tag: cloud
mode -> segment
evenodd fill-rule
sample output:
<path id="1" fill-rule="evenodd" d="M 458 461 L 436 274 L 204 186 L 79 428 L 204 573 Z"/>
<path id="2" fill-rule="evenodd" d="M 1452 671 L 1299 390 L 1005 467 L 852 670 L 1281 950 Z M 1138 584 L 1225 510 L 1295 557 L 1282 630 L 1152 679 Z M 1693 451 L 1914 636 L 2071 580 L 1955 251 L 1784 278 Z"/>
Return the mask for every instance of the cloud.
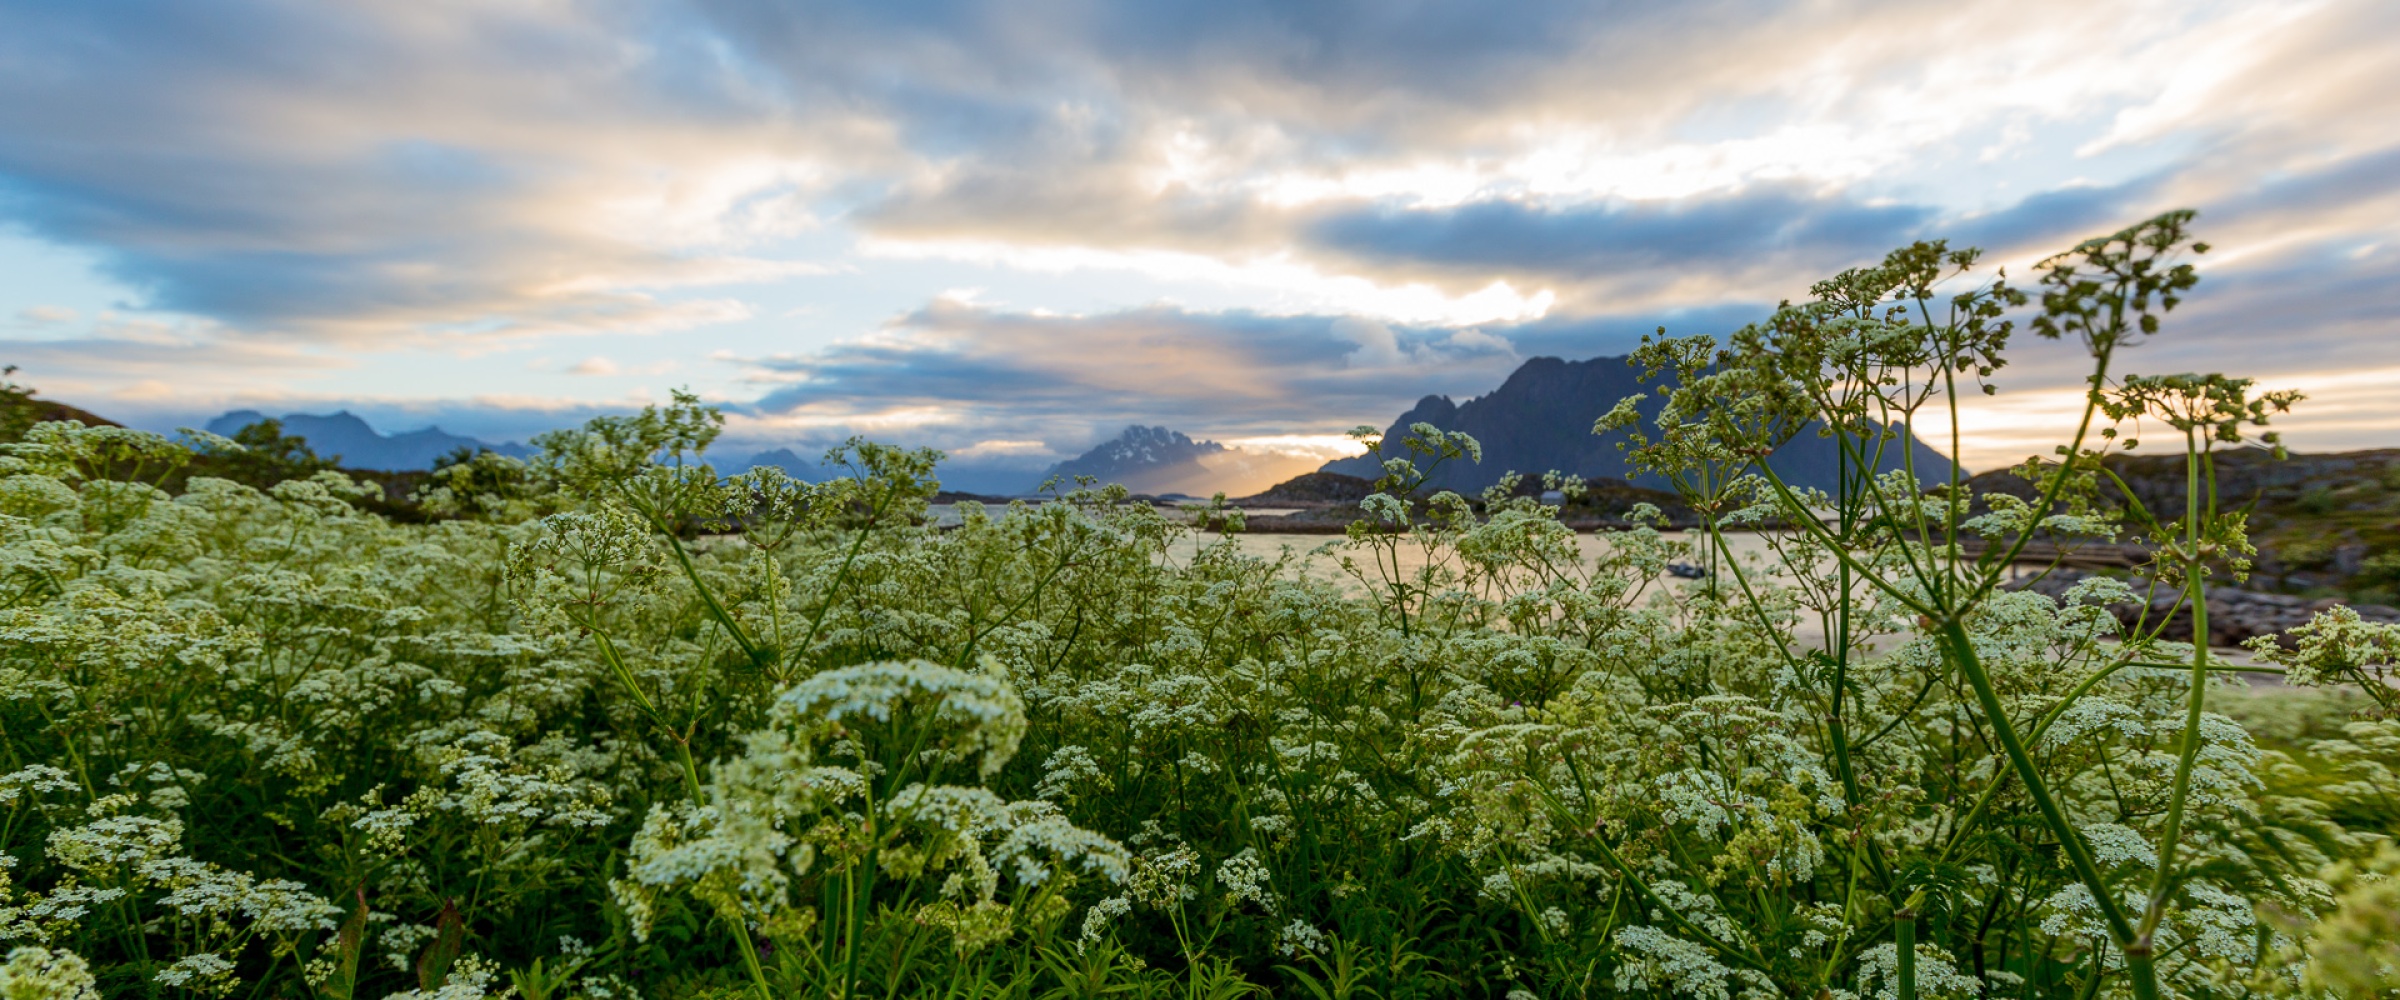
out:
<path id="1" fill-rule="evenodd" d="M 641 363 L 621 363 L 605 355 L 593 355 L 563 369 L 564 374 L 583 376 L 611 376 L 624 375 L 647 376 L 667 374 L 683 368 L 680 362 L 670 358 Z M 548 361 L 543 361 L 536 367 L 547 367 Z"/>
<path id="2" fill-rule="evenodd" d="M 1046 442 L 1035 440 L 992 439 L 976 441 L 965 446 L 952 449 L 949 453 L 951 458 L 971 460 L 994 458 L 1056 458 L 1065 456 L 1052 450 Z"/>
<path id="3" fill-rule="evenodd" d="M 944 1 L 926 5 L 679 0 L 497 6 L 440 0 L 232 0 L 207 7 L 150 3 L 0 5 L 0 220 L 49 244 L 87 249 L 116 289 L 80 298 L 2 287 L 13 356 L 85 391 L 170 402 L 290 391 L 300 373 L 355 364 L 367 351 L 490 351 L 494 342 L 563 335 L 679 333 L 732 354 L 713 390 L 757 396 L 737 423 L 760 434 L 925 436 L 963 448 L 1028 440 L 1061 447 L 1134 420 L 1223 435 L 1299 434 L 1388 415 L 1422 392 L 1482 392 L 1525 355 L 1614 353 L 1659 322 L 1679 333 L 1730 330 L 1825 276 L 1919 237 L 1985 245 L 2012 266 L 2168 207 L 2201 207 L 2209 281 L 2141 364 L 2296 371 L 2295 351 L 2382 365 L 2395 341 L 2389 291 L 2400 241 L 2400 151 L 2389 132 L 2400 8 L 2374 0 L 2297 3 L 2035 0 L 1781 2 L 1730 0 L 1630 7 L 1536 0 L 1496 16 L 1481 3 Z M 552 349 L 577 375 L 660 375 L 682 338 Z M 103 308 L 149 310 L 164 326 L 43 339 Z M 2007 377 L 2030 389 L 2072 379 L 2072 361 L 2034 345 Z M 421 374 L 389 388 L 388 404 L 469 406 L 460 389 Z M 924 300 L 960 284 L 988 287 L 987 306 Z M 774 320 L 795 320 L 807 345 L 773 355 Z M 527 393 L 500 409 L 585 406 Z"/>
<path id="4" fill-rule="evenodd" d="M 104 273 L 139 292 L 146 307 L 212 318 L 244 332 L 381 344 L 396 337 L 683 329 L 745 316 L 739 303 L 662 295 L 675 289 L 776 280 L 824 270 L 822 264 L 745 255 L 741 246 L 809 224 L 798 196 L 815 190 L 817 137 L 773 134 L 770 116 L 743 94 L 738 74 L 709 70 L 701 39 L 675 33 L 647 34 L 641 9 L 370 3 L 333 7 L 268 0 L 237 0 L 205 11 L 166 2 L 108 9 L 17 4 L 0 13 L 0 212 L 50 241 L 99 249 Z"/>
<path id="5" fill-rule="evenodd" d="M 1715 212 L 1781 213 L 1754 221 L 1806 249 L 1855 225 L 1888 229 L 1909 211 L 1808 194 L 1904 163 L 2004 114 L 2066 117 L 2149 95 L 2182 41 L 2257 37 L 2257 20 L 2211 9 L 2176 18 L 2069 3 L 1976 2 L 1933 9 L 1887 1 L 1801 7 L 1743 0 L 1628 11 L 1560 1 L 1520 5 L 1502 19 L 1475 5 L 1152 3 L 1095 9 L 1078 3 L 790 4 L 720 0 L 499 8 L 391 1 L 333 6 L 238 0 L 203 12 L 161 2 L 132 11 L 20 4 L 1 15 L 0 171 L 10 214 L 49 239 L 103 249 L 105 268 L 156 307 L 210 317 L 246 330 L 373 341 L 414 332 L 473 336 L 686 329 L 746 316 L 736 303 L 682 301 L 661 289 L 779 280 L 830 266 L 743 251 L 842 218 L 876 239 L 1182 252 L 1238 264 L 1294 253 L 1373 268 L 1399 261 L 1507 280 L 1625 261 L 1630 241 L 1740 224 Z M 1706 194 L 1716 201 L 1658 211 L 1625 203 Z M 2121 46 L 2107 51 L 2077 33 L 2107 27 Z"/>
<path id="6" fill-rule="evenodd" d="M 292 344 L 227 342 L 215 325 L 199 321 L 169 322 L 101 315 L 84 334 L 70 338 L 42 337 L 0 339 L 0 355 L 23 367 L 46 389 L 68 386 L 83 387 L 107 385 L 122 379 L 148 379 L 192 388 L 249 384 L 262 375 L 350 368 L 356 363 L 349 358 Z"/>
<path id="7" fill-rule="evenodd" d="M 20 309 L 16 315 L 18 323 L 25 326 L 44 327 L 58 326 L 74 322 L 81 315 L 78 311 L 69 307 L 50 305 L 37 305 Z"/>
<path id="8" fill-rule="evenodd" d="M 1253 436 L 1304 427 L 1341 427 L 1386 416 L 1396 401 L 1431 392 L 1471 391 L 1497 384 L 1520 360 L 1504 341 L 1481 332 L 1390 325 L 1349 317 L 1206 313 L 1161 306 L 1083 316 L 1016 314 L 943 298 L 890 322 L 872 335 L 813 352 L 743 359 L 747 377 L 769 390 L 746 409 L 761 423 L 884 422 L 963 445 L 990 438 L 986 428 L 1038 428 L 1054 450 L 1133 422 L 1164 423 L 1194 434 Z"/>
<path id="9" fill-rule="evenodd" d="M 1920 4 L 1881 1 L 1802 5 L 1738 0 L 1641 7 L 1545 1 L 1512 5 L 1504 18 L 1477 4 L 1170 2 L 1097 6 L 1060 0 L 1025 3 L 957 2 L 905 7 L 714 0 L 699 5 L 718 31 L 798 105 L 837 97 L 868 105 L 912 127 L 904 140 L 926 149 L 963 186 L 990 186 L 987 166 L 1032 176 L 1043 153 L 1073 149 L 1075 161 L 1156 162 L 1159 179 L 1201 192 L 1262 165 L 1293 177 L 1383 171 L 1436 159 L 1528 174 L 1611 170 L 1627 159 L 1650 158 L 1649 175 L 1771 163 L 1801 173 L 1900 156 L 2011 110 L 2071 116 L 2101 100 L 2144 94 L 2173 62 L 2176 44 L 2229 20 L 2224 10 L 2154 2 L 2098 8 L 2073 2 Z M 1692 124 L 1724 134 L 1729 117 L 1772 139 L 1708 156 L 1683 154 L 1725 144 Z M 1575 165 L 1515 163 L 1517 156 L 1574 150 L 1589 154 Z M 1847 121 L 1860 141 L 1834 144 L 1819 125 Z M 1743 117 L 1812 127 L 1761 130 Z M 2105 29 L 2114 45 L 2090 44 Z"/>
<path id="10" fill-rule="evenodd" d="M 1374 320 L 1352 317 L 1341 317 L 1333 320 L 1329 326 L 1330 333 L 1356 345 L 1356 349 L 1347 353 L 1344 359 L 1347 365 L 1353 367 L 1384 367 L 1398 365 L 1408 360 L 1399 345 L 1397 335 L 1388 325 Z"/>
<path id="11" fill-rule="evenodd" d="M 2029 196 L 2007 207 L 1947 221 L 1940 235 L 1956 246 L 1976 246 L 1995 253 L 2025 252 L 2044 254 L 2064 250 L 2089 237 L 2113 231 L 2141 218 L 2140 206 L 2156 202 L 2166 177 L 2152 175 L 2110 186 L 2075 184 Z"/>
<path id="12" fill-rule="evenodd" d="M 2161 86 L 2114 112 L 2111 130 L 2078 152 L 2086 156 L 2120 146 L 2157 142 L 2189 131 L 2208 134 L 2262 151 L 2303 145 L 2315 156 L 2338 155 L 2388 144 L 2391 132 L 2381 122 L 2390 112 L 2390 92 L 2400 73 L 2390 53 L 2391 40 L 2400 33 L 2400 10 L 2374 0 L 2322 0 L 2310 3 L 2241 5 L 2179 53 L 2177 71 Z"/>
<path id="13" fill-rule="evenodd" d="M 1845 199 L 1813 197 L 1779 185 L 1720 197 L 1551 207 L 1510 200 L 1478 201 L 1452 207 L 1398 210 L 1363 208 L 1328 215 L 1307 227 L 1311 244 L 1371 265 L 1418 275 L 1449 277 L 1469 285 L 1501 280 L 1618 286 L 1712 276 L 1727 278 L 1793 262 L 1846 261 L 1879 254 L 1921 230 L 1935 211 L 1923 205 L 1871 205 Z"/>
<path id="14" fill-rule="evenodd" d="M 282 380 L 355 368 L 355 360 L 295 343 L 226 341 L 212 324 L 197 321 L 167 322 L 102 315 L 86 330 L 69 337 L 42 335 L 0 338 L 0 358 L 23 369 L 21 377 L 46 397 L 74 403 L 111 418 L 166 431 L 186 421 L 210 401 L 274 394 L 273 385 Z"/>

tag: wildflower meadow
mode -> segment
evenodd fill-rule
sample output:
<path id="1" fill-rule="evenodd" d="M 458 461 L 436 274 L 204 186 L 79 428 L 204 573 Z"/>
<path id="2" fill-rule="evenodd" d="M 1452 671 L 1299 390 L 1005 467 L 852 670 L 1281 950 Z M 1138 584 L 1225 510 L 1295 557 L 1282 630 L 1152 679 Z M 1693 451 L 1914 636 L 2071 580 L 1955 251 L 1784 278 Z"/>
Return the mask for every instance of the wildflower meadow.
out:
<path id="1" fill-rule="evenodd" d="M 1658 416 L 1622 405 L 1603 423 L 1634 428 L 1634 465 L 1674 485 L 1702 527 L 1669 532 L 1651 510 L 1589 557 L 1550 507 L 1505 484 L 1478 498 L 1420 488 L 1437 463 L 1478 461 L 1478 442 L 1428 426 L 1373 445 L 1387 473 L 1345 537 L 1263 558 L 1232 543 L 1239 513 L 1185 521 L 1098 484 L 1062 484 L 1052 499 L 929 517 L 938 454 L 852 440 L 814 483 L 767 468 L 721 477 L 707 459 L 722 418 L 692 398 L 546 436 L 530 461 L 483 454 L 438 471 L 405 524 L 363 506 L 380 488 L 325 469 L 261 489 L 193 471 L 237 443 L 54 421 L 24 430 L 0 470 L 0 997 L 470 998 L 1535 998 L 2387 997 L 2400 994 L 2400 732 L 2388 683 L 2400 632 L 2339 609 L 2238 656 L 2160 639 L 2163 620 L 2124 625 L 2108 608 L 2153 596 L 2095 575 L 2058 600 L 2009 585 L 2016 556 L 2032 542 L 2141 541 L 2156 557 L 2140 578 L 2187 595 L 2243 577 L 2251 553 L 2240 508 L 2215 496 L 2212 455 L 2276 443 L 2269 422 L 2303 401 L 2232 376 L 2130 374 L 2197 278 L 2188 213 L 2080 244 L 2019 278 L 1937 242 L 1908 246 L 1727 337 L 1652 338 L 1639 353 Z M 1955 455 L 1960 405 L 1998 379 L 2014 336 L 2080 347 L 2091 388 L 2074 434 L 2020 469 L 2039 499 L 1971 495 L 1960 473 L 1873 472 L 1912 435 Z M 2189 487 L 2175 510 L 2100 506 L 2102 458 L 2137 446 L 2182 455 Z M 1833 493 L 1789 487 L 1758 459 L 1801 433 L 1839 440 L 1852 472 Z M 1728 557 L 1727 532 L 1759 532 L 1761 555 Z"/>

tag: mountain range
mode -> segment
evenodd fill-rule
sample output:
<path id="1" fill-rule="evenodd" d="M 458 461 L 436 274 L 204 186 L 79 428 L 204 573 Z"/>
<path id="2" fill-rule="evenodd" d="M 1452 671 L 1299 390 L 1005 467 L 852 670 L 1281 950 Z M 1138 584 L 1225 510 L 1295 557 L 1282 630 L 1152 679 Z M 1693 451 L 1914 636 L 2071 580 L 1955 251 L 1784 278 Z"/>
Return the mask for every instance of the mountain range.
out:
<path id="1" fill-rule="evenodd" d="M 531 458 L 540 449 L 517 442 L 492 444 L 432 427 L 387 435 L 374 430 L 364 419 L 345 410 L 328 415 L 288 413 L 278 418 L 285 434 L 304 438 L 311 450 L 323 457 L 339 457 L 339 465 L 355 470 L 406 471 L 427 469 L 459 449 L 486 450 L 516 458 Z M 811 478 L 819 472 L 818 465 L 785 447 L 754 453 L 745 460 L 720 464 L 724 474 L 737 474 L 759 466 L 775 466 L 798 478 Z M 243 427 L 269 418 L 256 410 L 236 410 L 209 420 L 202 429 L 228 438 Z"/>
<path id="2" fill-rule="evenodd" d="M 1534 476 L 1553 470 L 1590 479 L 1616 479 L 1652 489 L 1668 486 L 1660 477 L 1632 469 L 1619 445 L 1627 439 L 1624 431 L 1594 435 L 1593 424 L 1626 396 L 1647 394 L 1641 409 L 1645 422 L 1655 416 L 1662 402 L 1624 357 L 1599 357 L 1580 361 L 1538 356 L 1528 360 L 1495 391 L 1458 404 L 1446 396 L 1426 396 L 1391 424 L 1384 437 L 1395 445 L 1387 457 L 1406 454 L 1396 446 L 1414 423 L 1427 423 L 1446 431 L 1462 431 L 1478 439 L 1484 453 L 1480 464 L 1457 460 L 1442 463 L 1428 478 L 1429 486 L 1472 494 L 1512 471 Z M 1768 458 L 1768 463 L 1789 484 L 1832 490 L 1839 476 L 1839 445 L 1808 427 Z M 1917 473 L 1922 482 L 1947 481 L 1952 466 L 1948 459 L 1923 443 L 1912 441 Z M 1360 456 L 1327 462 L 1320 470 L 1372 479 L 1382 474 L 1376 458 Z M 1900 450 L 1892 448 L 1884 461 L 1885 470 L 1903 468 Z"/>
<path id="3" fill-rule="evenodd" d="M 1123 484 L 1142 491 L 1157 491 L 1157 484 L 1205 478 L 1209 470 L 1204 460 L 1227 453 L 1230 449 L 1214 441 L 1196 441 L 1184 434 L 1161 426 L 1147 427 L 1136 425 L 1126 427 L 1117 437 L 1104 441 L 1077 457 L 1054 464 L 1042 473 L 1042 480 L 1058 480 L 1063 487 L 1072 488 L 1077 477 L 1089 477 L 1101 484 Z"/>
<path id="4" fill-rule="evenodd" d="M 328 415 L 288 413 L 278 418 L 286 434 L 305 438 L 310 449 L 322 457 L 337 457 L 343 467 L 362 470 L 399 471 L 430 469 L 438 460 L 458 450 L 487 450 L 517 458 L 529 457 L 538 450 L 517 442 L 491 444 L 431 427 L 388 435 L 377 432 L 363 419 L 345 410 Z M 212 418 L 202 429 L 228 438 L 246 426 L 269 418 L 255 410 L 237 410 Z"/>
<path id="5" fill-rule="evenodd" d="M 1385 439 L 1398 442 L 1416 422 L 1474 435 L 1484 448 L 1481 463 L 1446 462 L 1429 476 L 1428 485 L 1472 494 L 1512 471 L 1532 475 L 1553 471 L 1661 489 L 1668 484 L 1630 468 L 1620 447 L 1624 433 L 1591 434 L 1593 423 L 1627 395 L 1648 394 L 1643 417 L 1655 416 L 1659 402 L 1622 356 L 1575 361 L 1538 356 L 1527 361 L 1493 392 L 1459 403 L 1446 396 L 1426 396 L 1391 423 Z M 1053 465 L 1022 487 L 1028 493 L 1052 477 L 1070 485 L 1078 475 L 1152 494 L 1251 493 L 1312 470 L 1314 461 L 1287 454 L 1252 451 L 1204 440 L 1161 426 L 1134 425 L 1076 457 Z M 425 469 L 462 447 L 527 458 L 537 450 L 517 442 L 494 444 L 430 427 L 386 436 L 347 410 L 326 415 L 288 413 L 281 418 L 285 433 L 303 437 L 314 451 L 352 469 L 398 471 Z M 1839 475 L 1838 443 L 1806 428 L 1767 460 L 1793 485 L 1830 489 Z M 776 448 L 719 466 L 728 474 L 773 465 L 804 479 L 822 471 L 789 448 Z M 1917 473 L 1927 483 L 1948 478 L 1950 461 L 1920 442 L 1912 442 Z M 1382 473 L 1376 460 L 1360 456 L 1324 463 L 1319 471 L 1374 479 Z M 267 416 L 253 409 L 220 414 L 204 427 L 227 437 Z M 1884 468 L 1902 467 L 1895 448 Z"/>
<path id="6" fill-rule="evenodd" d="M 1075 477 L 1088 476 L 1102 484 L 1121 484 L 1137 492 L 1157 495 L 1178 494 L 1203 496 L 1220 491 L 1237 494 L 1261 490 L 1276 482 L 1307 472 L 1314 461 L 1287 454 L 1247 450 L 1209 441 L 1198 441 L 1166 427 L 1134 425 L 1076 457 L 1050 466 L 1042 475 L 1042 480 L 1059 479 L 1061 487 L 1072 488 Z"/>

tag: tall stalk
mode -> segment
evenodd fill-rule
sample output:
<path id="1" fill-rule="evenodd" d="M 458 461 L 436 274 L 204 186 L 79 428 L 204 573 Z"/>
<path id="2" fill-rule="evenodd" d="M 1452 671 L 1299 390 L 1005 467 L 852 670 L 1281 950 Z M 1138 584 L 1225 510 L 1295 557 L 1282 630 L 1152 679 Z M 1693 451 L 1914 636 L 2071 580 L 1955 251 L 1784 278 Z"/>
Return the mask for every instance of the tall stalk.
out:
<path id="1" fill-rule="evenodd" d="M 2045 336 L 2081 336 L 2093 360 L 2085 406 L 2059 463 L 2042 473 L 2029 516 L 1979 562 L 1964 565 L 1955 553 L 1966 484 L 1953 461 L 1938 523 L 1927 520 L 1924 499 L 1876 479 L 1886 433 L 1897 422 L 1901 469 L 1915 480 L 1916 413 L 1937 394 L 1948 410 L 1953 454 L 1961 438 L 1957 374 L 1995 370 L 2010 324 L 1997 322 L 2003 307 L 2029 301 L 2002 281 L 1955 297 L 1948 320 L 1938 320 L 1928 304 L 1945 267 L 1962 274 L 1977 256 L 1930 243 L 1894 253 L 1882 267 L 1850 272 L 1817 286 L 1818 299 L 1736 334 L 1730 349 L 1712 352 L 1705 338 L 1646 343 L 1642 362 L 1677 375 L 1655 441 L 1635 431 L 1635 456 L 1687 489 L 1712 540 L 1717 496 L 1690 492 L 1687 476 L 1707 474 L 1713 454 L 1741 453 L 1789 525 L 1830 556 L 1836 603 L 1828 622 L 1829 698 L 1821 723 L 1828 761 L 1853 805 L 1860 799 L 1846 717 L 1852 591 L 1862 585 L 1914 613 L 1937 647 L 1943 672 L 1965 683 L 1982 727 L 2004 764 L 1945 838 L 1944 861 L 1981 824 L 2003 779 L 2015 778 L 2124 957 L 2131 991 L 2144 1000 L 2160 994 L 2152 939 L 2168 908 L 2196 761 L 2209 663 L 2205 601 L 2207 544 L 2217 536 L 2213 501 L 2200 498 L 2209 442 L 2259 411 L 2241 411 L 2238 380 L 2165 380 L 2162 387 L 2128 376 L 2117 389 L 2110 367 L 2118 348 L 2157 330 L 2156 315 L 2196 280 L 2189 265 L 2161 265 L 2182 246 L 2188 213 L 2172 213 L 2044 263 L 2043 310 L 2032 325 Z M 1969 631 L 2008 570 L 2110 445 L 2088 448 L 2095 435 L 2112 442 L 2117 432 L 2101 424 L 2175 407 L 2186 435 L 2186 510 L 2179 556 L 2196 634 L 2182 745 L 2169 802 L 2156 880 L 2139 914 L 2119 899 L 2042 763 L 2035 758 Z M 1830 428 L 1840 459 L 1830 523 L 1764 459 L 1783 441 L 1776 431 L 1819 421 Z M 1914 997 L 1916 923 L 1932 889 L 1920 885 L 1894 908 L 1901 997 Z M 2128 656 L 2087 678 L 2038 719 L 2036 736 L 2073 703 L 2132 659 Z M 1871 525 L 1898 549 L 1891 568 L 1861 556 L 1860 525 Z M 1737 569 L 1740 596 L 1765 620 L 1765 609 Z M 2201 399 L 2217 409 L 2214 424 L 2191 411 Z"/>
<path id="2" fill-rule="evenodd" d="M 612 674 L 636 705 L 660 732 L 664 733 L 675 749 L 680 773 L 688 799 L 697 807 L 706 803 L 706 796 L 690 746 L 690 735 L 674 729 L 639 685 L 606 633 L 588 621 L 583 623 Z M 761 1000 L 773 1000 L 775 994 L 767 980 L 745 916 L 738 911 L 723 915 L 727 918 L 747 972 Z"/>

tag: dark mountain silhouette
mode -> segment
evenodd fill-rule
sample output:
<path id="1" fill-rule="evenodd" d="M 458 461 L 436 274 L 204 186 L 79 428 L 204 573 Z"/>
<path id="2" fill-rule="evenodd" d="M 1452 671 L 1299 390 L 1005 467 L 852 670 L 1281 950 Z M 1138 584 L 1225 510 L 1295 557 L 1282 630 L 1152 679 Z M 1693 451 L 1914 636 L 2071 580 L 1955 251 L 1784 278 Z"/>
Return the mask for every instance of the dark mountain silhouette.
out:
<path id="1" fill-rule="evenodd" d="M 1621 399 L 1640 393 L 1651 397 L 1641 406 L 1645 421 L 1656 414 L 1659 403 L 1654 389 L 1639 382 L 1638 373 L 1623 357 L 1601 357 L 1577 362 L 1538 356 L 1527 361 L 1495 391 L 1461 404 L 1445 396 L 1427 396 L 1398 418 L 1385 433 L 1393 454 L 1406 455 L 1398 444 L 1412 424 L 1421 422 L 1474 436 L 1484 448 L 1481 464 L 1453 459 L 1435 470 L 1429 485 L 1471 494 L 1512 471 L 1534 476 L 1553 470 L 1590 479 L 1611 478 L 1654 489 L 1668 487 L 1660 478 L 1633 470 L 1617 445 L 1625 439 L 1622 432 L 1595 436 L 1592 425 Z M 1804 431 L 1769 458 L 1770 465 L 1790 484 L 1831 490 L 1839 475 L 1839 443 L 1809 430 Z M 1915 443 L 1915 468 L 1924 483 L 1948 480 L 1950 461 L 1928 446 Z M 1372 479 L 1382 474 L 1376 460 L 1362 456 L 1328 462 L 1321 470 Z M 1885 469 L 1902 468 L 1898 447 L 1887 448 Z"/>
<path id="2" fill-rule="evenodd" d="M 750 455 L 746 460 L 729 465 L 723 470 L 728 474 L 736 474 L 760 467 L 775 467 L 797 479 L 808 480 L 818 471 L 817 463 L 804 458 L 789 448 L 778 448 Z"/>
<path id="3" fill-rule="evenodd" d="M 1354 506 L 1374 492 L 1372 481 L 1361 477 L 1320 471 L 1307 473 L 1278 484 L 1255 495 L 1232 499 L 1232 503 L 1245 506 L 1276 507 Z"/>
<path id="4" fill-rule="evenodd" d="M 380 434 L 362 419 L 346 410 L 329 415 L 289 414 L 279 417 L 285 433 L 305 439 L 311 451 L 326 457 L 339 456 L 341 466 L 353 469 L 395 471 L 427 469 L 459 449 L 484 449 L 523 459 L 537 450 L 516 442 L 494 445 L 472 438 L 451 434 L 435 427 L 389 435 Z M 203 429 L 229 438 L 243 427 L 268 418 L 262 412 L 241 409 L 221 415 L 207 422 Z"/>

